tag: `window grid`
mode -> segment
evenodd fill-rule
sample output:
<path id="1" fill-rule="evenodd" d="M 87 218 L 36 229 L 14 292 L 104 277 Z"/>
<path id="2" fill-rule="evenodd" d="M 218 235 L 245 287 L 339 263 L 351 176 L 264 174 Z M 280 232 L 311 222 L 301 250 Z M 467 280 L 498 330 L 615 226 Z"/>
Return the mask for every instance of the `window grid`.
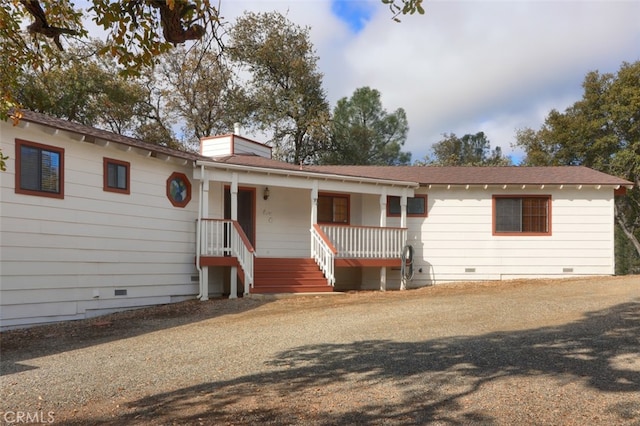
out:
<path id="1" fill-rule="evenodd" d="M 15 192 L 23 194 L 49 197 L 56 198 L 64 198 L 64 149 L 16 139 L 16 157 Z"/>
<path id="2" fill-rule="evenodd" d="M 318 212 L 318 223 L 330 223 L 349 224 L 349 197 L 345 195 L 336 195 L 322 194 L 318 196 L 317 210 Z"/>
<path id="3" fill-rule="evenodd" d="M 494 235 L 550 235 L 551 214 L 550 207 L 551 197 L 547 195 L 543 196 L 494 196 Z"/>

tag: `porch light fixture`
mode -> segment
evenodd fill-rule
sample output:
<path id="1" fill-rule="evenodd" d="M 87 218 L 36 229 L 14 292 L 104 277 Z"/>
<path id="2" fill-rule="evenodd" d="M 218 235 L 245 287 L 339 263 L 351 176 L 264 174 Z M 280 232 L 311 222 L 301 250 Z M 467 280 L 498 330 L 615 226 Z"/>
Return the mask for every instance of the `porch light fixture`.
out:
<path id="1" fill-rule="evenodd" d="M 270 195 L 270 192 L 269 187 L 265 187 L 263 194 L 263 198 L 264 200 L 268 200 Z"/>

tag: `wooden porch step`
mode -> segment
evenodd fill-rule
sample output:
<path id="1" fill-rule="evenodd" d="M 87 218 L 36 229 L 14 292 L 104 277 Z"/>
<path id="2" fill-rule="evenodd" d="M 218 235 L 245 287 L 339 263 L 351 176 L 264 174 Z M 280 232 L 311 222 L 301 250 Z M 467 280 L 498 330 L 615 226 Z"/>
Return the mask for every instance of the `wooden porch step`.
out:
<path id="1" fill-rule="evenodd" d="M 287 293 L 314 293 L 333 292 L 333 287 L 327 285 L 325 279 L 325 284 L 320 286 L 312 286 L 290 285 L 268 286 L 255 286 L 251 288 L 250 293 L 257 294 L 264 294 Z"/>
<path id="2" fill-rule="evenodd" d="M 321 292 L 333 292 L 333 287 L 329 286 L 326 279 L 318 267 L 313 259 L 305 258 L 266 258 L 256 257 L 254 263 L 254 285 L 250 292 L 255 293 L 298 293 Z"/>

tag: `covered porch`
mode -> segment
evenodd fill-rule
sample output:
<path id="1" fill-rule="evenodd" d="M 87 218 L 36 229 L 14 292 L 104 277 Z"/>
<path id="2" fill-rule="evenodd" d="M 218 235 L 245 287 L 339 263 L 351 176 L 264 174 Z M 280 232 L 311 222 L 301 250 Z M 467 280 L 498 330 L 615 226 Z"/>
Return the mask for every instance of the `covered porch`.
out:
<path id="1" fill-rule="evenodd" d="M 340 270 L 349 269 L 378 270 L 378 288 L 386 290 L 388 268 L 400 269 L 403 249 L 407 243 L 406 210 L 407 198 L 414 195 L 415 183 L 329 175 L 302 170 L 246 169 L 241 165 L 203 164 L 194 178 L 200 181 L 200 206 L 197 227 L 196 263 L 200 273 L 200 299 L 205 300 L 211 295 L 228 294 L 230 298 L 255 293 L 320 292 L 333 291 L 340 282 Z M 391 218 L 387 213 L 387 204 L 390 196 L 399 200 L 400 214 Z"/>

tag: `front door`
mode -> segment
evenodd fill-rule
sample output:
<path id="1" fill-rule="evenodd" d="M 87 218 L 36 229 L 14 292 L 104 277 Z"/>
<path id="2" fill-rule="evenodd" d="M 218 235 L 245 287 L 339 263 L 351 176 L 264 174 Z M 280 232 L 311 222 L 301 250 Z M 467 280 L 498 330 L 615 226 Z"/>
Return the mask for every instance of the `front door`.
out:
<path id="1" fill-rule="evenodd" d="M 238 216 L 237 220 L 253 247 L 255 248 L 255 198 L 256 192 L 255 188 L 239 188 L 237 200 L 238 202 Z M 224 206 L 224 219 L 231 219 L 231 198 L 230 187 L 225 187 Z"/>

